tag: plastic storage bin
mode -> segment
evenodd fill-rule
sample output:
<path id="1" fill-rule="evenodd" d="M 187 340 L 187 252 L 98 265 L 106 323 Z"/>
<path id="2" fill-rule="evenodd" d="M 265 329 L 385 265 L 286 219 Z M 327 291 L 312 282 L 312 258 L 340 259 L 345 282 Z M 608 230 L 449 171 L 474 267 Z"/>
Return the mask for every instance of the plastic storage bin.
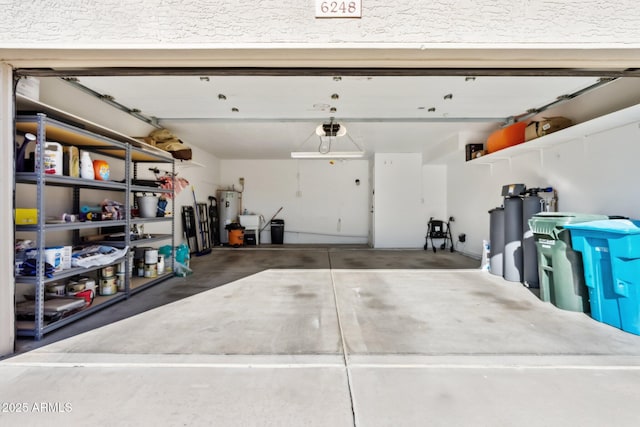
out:
<path id="1" fill-rule="evenodd" d="M 557 307 L 562 309 L 580 312 L 589 312 L 589 292 L 585 284 L 581 254 L 572 249 L 570 232 L 564 228 L 567 224 L 606 219 L 608 216 L 563 212 L 542 212 L 533 216 L 529 221 L 530 228 L 533 232 L 537 250 L 540 293 L 541 300 L 550 302 Z"/>
<path id="2" fill-rule="evenodd" d="M 271 244 L 283 244 L 284 236 L 284 220 L 280 219 L 273 219 L 271 222 Z"/>
<path id="3" fill-rule="evenodd" d="M 589 290 L 592 318 L 628 332 L 640 335 L 640 220 L 631 220 L 615 219 L 597 221 L 581 224 L 571 224 L 566 226 L 571 232 L 573 249 L 582 253 L 586 284 Z"/>

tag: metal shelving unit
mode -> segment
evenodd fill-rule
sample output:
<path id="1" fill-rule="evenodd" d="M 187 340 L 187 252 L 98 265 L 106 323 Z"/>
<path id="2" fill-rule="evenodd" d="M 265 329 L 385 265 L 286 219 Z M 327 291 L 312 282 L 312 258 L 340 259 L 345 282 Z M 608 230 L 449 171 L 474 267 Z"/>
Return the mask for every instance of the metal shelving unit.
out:
<path id="1" fill-rule="evenodd" d="M 46 284 L 94 272 L 104 267 L 104 265 L 87 268 L 72 268 L 56 272 L 50 277 L 46 277 L 44 265 L 47 233 L 69 231 L 73 234 L 71 245 L 81 245 L 80 230 L 118 227 L 124 231 L 124 239 L 120 242 L 89 242 L 107 244 L 117 247 L 114 243 L 120 243 L 120 248 L 131 248 L 131 244 L 146 245 L 162 241 L 170 241 L 173 248 L 174 224 L 173 216 L 153 218 L 131 218 L 132 197 L 137 190 L 170 195 L 172 214 L 174 205 L 173 190 L 151 188 L 130 184 L 136 177 L 136 164 L 141 163 L 162 163 L 171 165 L 171 170 L 175 171 L 174 160 L 168 153 L 113 132 L 107 132 L 93 124 L 51 108 L 40 103 L 37 110 L 52 113 L 56 119 L 43 112 L 16 116 L 16 131 L 35 134 L 37 141 L 54 141 L 64 145 L 75 146 L 82 150 L 97 153 L 124 163 L 124 182 L 89 180 L 66 176 L 44 174 L 44 151 L 41 147 L 35 150 L 35 171 L 15 173 L 15 183 L 36 186 L 35 206 L 38 211 L 37 223 L 29 225 L 15 225 L 15 232 L 34 234 L 37 251 L 37 267 L 35 276 L 16 275 L 17 282 L 34 285 L 34 321 L 16 320 L 17 335 L 33 337 L 38 340 L 47 333 L 125 299 L 136 293 L 171 277 L 171 272 L 152 278 L 133 278 L 125 274 L 125 289 L 112 295 L 97 296 L 91 305 L 50 322 L 46 321 L 44 314 L 45 290 Z M 79 213 L 81 191 L 103 191 L 118 192 L 122 194 L 125 215 L 123 219 L 114 220 L 59 223 L 47 223 L 46 188 L 52 186 L 72 189 L 73 197 L 69 208 Z M 170 225 L 170 233 L 153 235 L 143 239 L 132 240 L 129 231 L 134 224 L 157 223 L 161 221 Z M 107 266 L 125 262 L 127 272 L 131 269 L 129 255 L 107 264 Z"/>

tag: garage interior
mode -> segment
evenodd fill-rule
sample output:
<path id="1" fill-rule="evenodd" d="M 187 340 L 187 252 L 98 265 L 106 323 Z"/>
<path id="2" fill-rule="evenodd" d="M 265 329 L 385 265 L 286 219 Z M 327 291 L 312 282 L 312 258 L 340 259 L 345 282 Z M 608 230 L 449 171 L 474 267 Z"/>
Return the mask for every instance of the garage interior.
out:
<path id="1" fill-rule="evenodd" d="M 502 204 L 501 186 L 522 181 L 529 187 L 553 187 L 558 193 L 560 210 L 633 216 L 638 207 L 635 201 L 622 201 L 608 188 L 608 183 L 584 171 L 595 168 L 605 175 L 619 178 L 632 152 L 604 165 L 597 150 L 612 151 L 603 143 L 586 144 L 586 137 L 596 136 L 626 120 L 608 116 L 623 111 L 632 118 L 640 97 L 635 71 L 545 70 L 454 70 L 385 70 L 310 69 L 307 76 L 294 69 L 226 70 L 198 69 L 153 71 L 132 69 L 126 75 L 100 76 L 97 70 L 32 71 L 40 80 L 40 99 L 47 104 L 139 139 L 160 127 L 169 129 L 195 151 L 191 161 L 176 161 L 177 172 L 193 184 L 202 202 L 223 188 L 241 191 L 240 210 L 263 216 L 263 225 L 282 207 L 279 217 L 285 220 L 285 243 L 316 244 L 366 244 L 375 248 L 422 248 L 429 218 L 454 219 L 453 228 L 457 251 L 480 259 L 488 232 L 488 218 L 479 214 Z M 533 121 L 556 116 L 568 117 L 575 124 L 596 124 L 582 133 L 575 125 L 558 143 L 530 144 L 465 163 L 465 145 L 486 143 L 488 135 L 508 123 Z M 318 128 L 334 121 L 345 135 L 318 137 Z M 332 150 L 325 160 L 291 159 L 298 153 L 323 155 L 322 150 Z M 193 204 L 188 190 L 176 196 L 177 207 Z M 623 140 L 616 153 L 635 149 Z M 175 238 L 179 243 L 183 238 L 181 224 L 177 224 Z M 258 240 L 270 243 L 268 226 Z M 361 158 L 341 158 L 345 151 Z M 586 181 L 579 189 L 571 183 Z M 465 242 L 458 242 L 458 235 L 465 234 Z M 399 220 L 396 207 L 404 208 Z"/>
<path id="2" fill-rule="evenodd" d="M 489 425 L 539 425 L 541 407 L 549 420 L 582 425 L 635 425 L 639 417 L 632 403 L 640 373 L 640 338 L 539 300 L 537 291 L 490 274 L 480 268 L 484 240 L 489 236 L 489 209 L 502 204 L 500 187 L 516 182 L 558 189 L 560 210 L 638 217 L 640 205 L 628 176 L 639 153 L 637 143 L 640 91 L 634 71 L 518 71 L 495 73 L 460 70 L 445 76 L 428 71 L 405 73 L 317 70 L 303 76 L 287 71 L 279 75 L 223 75 L 191 70 L 180 75 L 99 75 L 100 71 L 52 76 L 49 70 L 30 71 L 40 82 L 40 101 L 133 137 L 145 136 L 157 126 L 172 130 L 195 152 L 192 161 L 176 162 L 176 170 L 193 184 L 202 200 L 220 189 L 241 189 L 243 208 L 268 220 L 280 207 L 285 223 L 284 245 L 273 244 L 267 227 L 255 247 L 214 247 L 210 254 L 191 257 L 192 275 L 163 282 L 130 299 L 51 333 L 40 342 L 19 339 L 18 355 L 4 360 L 0 368 L 15 375 L 1 387 L 18 399 L 50 401 L 47 387 L 64 382 L 62 400 L 74 402 L 74 411 L 65 420 L 100 419 L 109 407 L 112 423 L 179 423 L 188 409 L 191 424 L 246 425 L 368 425 Z M 489 134 L 510 121 L 568 116 L 577 124 L 601 122 L 592 133 L 572 135 L 558 144 L 465 160 L 465 145 L 485 142 Z M 332 142 L 331 151 L 364 151 L 361 159 L 292 159 L 292 152 L 321 152 L 323 143 L 315 129 L 335 119 L 348 133 Z M 423 250 L 429 217 L 452 220 L 454 252 Z M 80 408 L 88 390 L 98 387 L 110 397 L 103 407 Z M 187 191 L 176 196 L 177 206 L 193 203 Z M 611 125 L 621 111 L 635 118 Z M 176 224 L 175 242 L 183 241 L 182 229 Z M 131 383 L 140 387 L 131 395 Z"/>

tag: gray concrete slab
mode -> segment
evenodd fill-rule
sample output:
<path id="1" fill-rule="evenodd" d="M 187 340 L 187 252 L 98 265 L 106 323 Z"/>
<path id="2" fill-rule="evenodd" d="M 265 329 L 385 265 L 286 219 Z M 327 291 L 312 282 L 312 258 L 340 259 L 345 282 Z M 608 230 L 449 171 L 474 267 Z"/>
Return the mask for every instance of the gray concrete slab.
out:
<path id="1" fill-rule="evenodd" d="M 336 269 L 448 269 L 480 269 L 480 260 L 463 256 L 457 252 L 441 251 L 434 253 L 430 250 L 409 250 L 357 249 L 335 248 L 330 251 L 331 263 L 331 268 Z"/>
<path id="2" fill-rule="evenodd" d="M 157 354 L 251 354 L 265 355 L 280 354 L 341 354 L 342 350 L 333 292 L 330 282 L 330 272 L 326 270 L 269 270 L 164 306 L 45 347 L 50 352 Z"/>
<path id="3" fill-rule="evenodd" d="M 313 368 L 283 369 L 270 367 L 249 369 L 245 368 L 198 366 L 152 366 L 119 364 L 112 366 L 62 367 L 20 367 L 0 365 L 0 401 L 26 405 L 17 412 L 15 405 L 0 415 L 0 424 L 7 426 L 299 426 L 352 426 L 352 415 L 344 368 Z"/>
<path id="4" fill-rule="evenodd" d="M 357 425 L 370 427 L 387 426 L 479 427 L 544 426 L 637 426 L 640 422 L 640 412 L 637 405 L 638 388 L 640 384 L 640 371 L 636 368 L 627 369 L 589 368 L 523 368 L 467 367 L 459 366 L 455 368 L 391 368 L 381 369 L 352 367 L 351 371 Z"/>
<path id="5" fill-rule="evenodd" d="M 367 248 L 366 245 L 264 245 L 243 248 L 215 247 L 210 254 L 203 256 L 195 256 L 190 260 L 194 274 L 184 278 L 173 278 L 148 289 L 125 301 L 47 334 L 42 341 L 34 341 L 28 338 L 20 338 L 16 343 L 16 352 L 27 351 L 98 328 L 172 302 L 215 288 L 268 269 L 307 269 L 330 268 L 333 262 L 343 268 L 409 268 L 414 265 L 424 268 L 426 258 L 429 268 L 471 267 L 476 268 L 478 261 L 460 254 L 441 251 L 435 253 L 418 250 L 376 250 Z"/>
<path id="6" fill-rule="evenodd" d="M 0 414 L 0 423 L 27 425 L 209 425 L 242 426 L 262 425 L 449 426 L 536 426 L 597 425 L 636 426 L 640 420 L 634 399 L 640 386 L 640 337 L 597 322 L 583 314 L 560 310 L 537 299 L 527 288 L 478 270 L 333 269 L 274 269 L 247 276 L 109 325 L 43 347 L 0 362 L 0 402 L 28 403 L 30 414 Z M 34 413 L 33 404 L 63 405 L 60 413 Z M 194 286 L 206 288 L 204 268 Z M 72 412 L 63 411 L 69 402 Z"/>
<path id="7" fill-rule="evenodd" d="M 332 273 L 336 288 L 347 352 L 351 355 L 404 354 L 432 355 L 451 354 L 556 355 L 560 354 L 621 355 L 640 355 L 640 337 L 619 330 L 595 321 L 585 314 L 565 311 L 541 301 L 519 283 L 509 282 L 479 270 L 437 270 L 433 271 L 405 270 L 388 270 L 346 271 L 334 270 Z"/>

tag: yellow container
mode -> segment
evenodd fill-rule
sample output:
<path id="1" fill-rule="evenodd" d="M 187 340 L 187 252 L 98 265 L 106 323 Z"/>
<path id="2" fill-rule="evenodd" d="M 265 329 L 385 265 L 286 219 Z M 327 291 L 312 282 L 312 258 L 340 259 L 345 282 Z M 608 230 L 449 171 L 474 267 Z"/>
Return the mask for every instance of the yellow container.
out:
<path id="1" fill-rule="evenodd" d="M 38 220 L 38 210 L 34 208 L 15 208 L 15 224 L 20 225 L 29 225 L 36 224 Z"/>

